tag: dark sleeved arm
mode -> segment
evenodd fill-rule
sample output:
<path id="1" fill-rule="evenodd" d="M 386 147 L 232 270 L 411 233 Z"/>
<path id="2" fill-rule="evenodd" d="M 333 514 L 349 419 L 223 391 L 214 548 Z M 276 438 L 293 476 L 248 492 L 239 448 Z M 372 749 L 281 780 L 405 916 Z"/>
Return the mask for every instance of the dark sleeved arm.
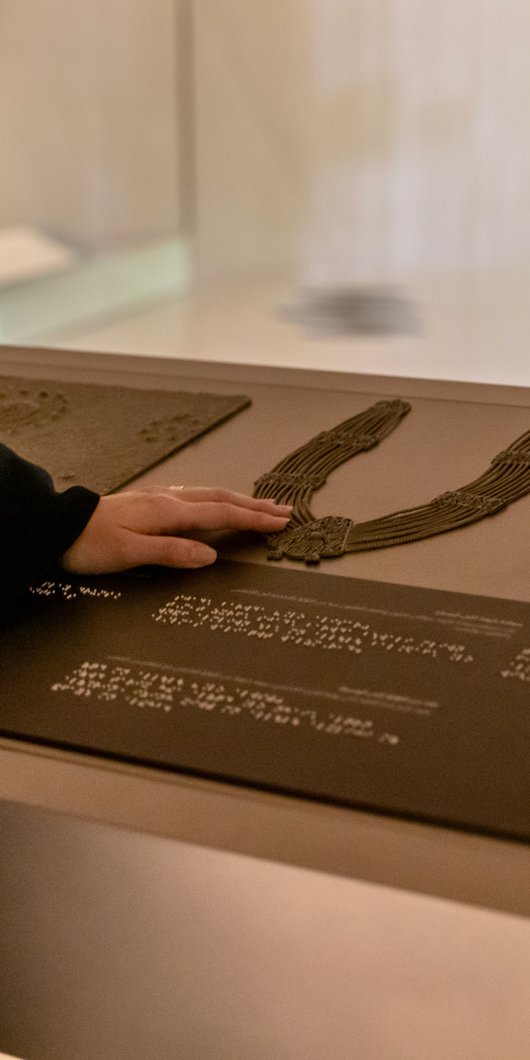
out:
<path id="1" fill-rule="evenodd" d="M 34 581 L 44 577 L 81 533 L 96 508 L 99 498 L 97 494 L 81 486 L 74 486 L 59 494 L 55 489 L 51 477 L 45 470 L 21 458 L 4 445 L 0 444 L 0 603 L 6 602 Z"/>

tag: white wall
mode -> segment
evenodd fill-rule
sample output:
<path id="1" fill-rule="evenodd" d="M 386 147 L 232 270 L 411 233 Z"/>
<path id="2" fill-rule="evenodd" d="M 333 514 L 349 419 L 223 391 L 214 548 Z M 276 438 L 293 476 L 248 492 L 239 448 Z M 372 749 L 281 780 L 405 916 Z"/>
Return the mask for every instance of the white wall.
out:
<path id="1" fill-rule="evenodd" d="M 193 3 L 195 48 L 195 129 L 197 156 L 197 222 L 199 268 L 203 276 L 212 277 L 269 271 L 292 262 L 298 236 L 304 174 L 305 127 L 307 119 L 305 103 L 309 25 L 303 0 L 197 0 Z"/>
<path id="2" fill-rule="evenodd" d="M 311 0 L 307 7 L 313 11 L 312 75 L 313 149 L 308 210 L 309 248 L 305 263 L 306 279 L 317 284 L 370 279 L 416 270 L 481 270 L 510 268 L 530 264 L 530 127 L 527 116 L 530 93 L 530 6 L 520 0 L 446 0 L 439 4 L 416 0 Z"/>
<path id="3" fill-rule="evenodd" d="M 296 261 L 300 282 L 321 284 L 377 280 L 416 270 L 446 271 L 520 267 L 530 262 L 530 125 L 527 118 L 530 93 L 530 5 L 524 0 L 265 0 L 195 0 L 196 27 L 199 242 L 203 274 L 218 275 L 277 270 Z"/>
<path id="4" fill-rule="evenodd" d="M 177 127 L 177 0 L 0 0 L 0 226 L 29 222 L 82 248 L 124 247 L 143 239 L 173 234 L 179 223 Z"/>

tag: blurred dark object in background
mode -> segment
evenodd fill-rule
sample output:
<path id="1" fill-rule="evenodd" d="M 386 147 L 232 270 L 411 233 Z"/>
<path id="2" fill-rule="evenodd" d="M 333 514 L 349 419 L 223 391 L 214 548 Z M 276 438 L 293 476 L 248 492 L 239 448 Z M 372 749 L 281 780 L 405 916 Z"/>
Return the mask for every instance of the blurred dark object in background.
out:
<path id="1" fill-rule="evenodd" d="M 285 319 L 305 325 L 309 332 L 319 336 L 324 335 L 416 334 L 419 330 L 418 318 L 412 303 L 396 292 L 389 289 L 374 287 L 367 288 L 347 286 L 336 287 L 302 289 L 291 302 L 286 303 L 280 307 L 280 314 Z"/>

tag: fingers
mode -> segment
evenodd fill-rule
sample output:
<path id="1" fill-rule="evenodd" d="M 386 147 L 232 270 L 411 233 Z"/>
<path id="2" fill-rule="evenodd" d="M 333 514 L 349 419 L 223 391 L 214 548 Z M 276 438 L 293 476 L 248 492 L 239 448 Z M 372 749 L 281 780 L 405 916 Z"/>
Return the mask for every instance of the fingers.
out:
<path id="1" fill-rule="evenodd" d="M 242 508 L 228 503 L 198 503 L 191 508 L 198 521 L 198 527 L 206 529 L 217 530 L 229 529 L 234 530 L 251 530 L 266 533 L 278 531 L 284 529 L 289 521 L 290 515 L 282 515 L 260 510 Z"/>
<path id="2" fill-rule="evenodd" d="M 166 495 L 174 499 L 191 503 L 202 502 L 221 503 L 230 504 L 253 511 L 270 512 L 274 514 L 290 515 L 293 506 L 279 504 L 272 499 L 260 499 L 238 492 L 216 487 L 188 486 L 171 486 L 166 488 L 162 487 L 146 487 L 145 493 Z"/>
<path id="3" fill-rule="evenodd" d="M 101 499 L 100 504 L 112 510 L 112 516 L 123 529 L 152 535 L 175 534 L 198 530 L 253 530 L 268 533 L 280 530 L 286 526 L 291 514 L 290 507 L 267 504 L 265 508 L 261 502 L 258 506 L 241 506 L 230 501 L 206 501 L 198 500 L 191 502 L 181 499 L 182 492 L 157 491 L 149 493 L 134 491 Z"/>
<path id="4" fill-rule="evenodd" d="M 253 530 L 267 533 L 284 529 L 290 517 L 290 511 L 286 514 L 276 514 L 275 510 L 266 510 L 244 507 L 228 502 L 197 501 L 192 503 L 177 501 L 170 505 L 162 512 L 162 506 L 158 510 L 156 518 L 163 520 L 163 525 L 159 525 L 158 533 L 174 533 L 180 531 L 213 530 Z"/>
<path id="5" fill-rule="evenodd" d="M 272 499 L 261 499 L 252 497 L 245 494 L 220 488 L 198 487 L 185 487 L 177 492 L 171 491 L 173 495 L 177 495 L 178 499 L 187 501 L 191 503 L 206 502 L 221 504 L 228 504 L 252 511 L 274 513 L 272 514 L 290 515 L 293 506 L 280 505 Z"/>

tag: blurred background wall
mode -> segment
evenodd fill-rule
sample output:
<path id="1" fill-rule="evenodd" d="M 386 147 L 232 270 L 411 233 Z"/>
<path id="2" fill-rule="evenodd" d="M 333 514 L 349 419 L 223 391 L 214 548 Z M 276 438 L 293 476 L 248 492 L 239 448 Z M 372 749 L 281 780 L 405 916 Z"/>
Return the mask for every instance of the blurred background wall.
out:
<path id="1" fill-rule="evenodd" d="M 0 133 L 3 145 L 0 169 L 0 226 L 30 224 L 84 251 L 124 247 L 174 231 L 180 226 L 177 75 L 178 51 L 178 4 L 169 0 L 0 0 Z"/>
<path id="2" fill-rule="evenodd" d="M 310 279 L 315 282 L 371 278 L 408 270 L 435 271 L 504 269 L 530 262 L 530 127 L 526 118 L 530 91 L 530 7 L 519 0 L 447 0 L 441 5 L 418 0 L 312 0 L 313 33 L 312 84 L 314 118 L 308 204 L 309 251 L 304 264 Z"/>
<path id="3" fill-rule="evenodd" d="M 316 284 L 381 278 L 410 270 L 460 270 L 517 267 L 530 261 L 530 129 L 526 116 L 530 87 L 530 7 L 521 0 L 448 0 L 442 5 L 415 0 L 227 0 L 195 0 L 196 130 L 198 146 L 198 231 L 202 265 L 206 273 L 275 268 L 296 260 L 302 279 Z"/>
<path id="4" fill-rule="evenodd" d="M 0 174 L 0 225 L 29 222 L 83 248 L 117 247 L 177 230 L 183 221 L 183 172 L 193 185 L 194 223 L 203 275 L 275 270 L 296 263 L 306 278 L 319 282 L 417 268 L 484 268 L 521 264 L 530 258 L 530 128 L 525 116 L 530 89 L 530 8 L 521 0 L 448 0 L 438 6 L 415 0 L 132 0 L 0 0 L 0 124 L 3 146 Z M 189 62 L 189 109 L 178 111 L 182 56 Z M 178 158 L 183 139 L 194 158 Z"/>
<path id="5" fill-rule="evenodd" d="M 199 266 L 202 278 L 274 272 L 281 268 L 290 268 L 297 259 L 300 227 L 304 219 L 304 182 L 306 178 L 306 150 L 312 119 L 307 93 L 310 79 L 312 4 L 304 0 L 195 0 L 193 5 L 194 23 L 196 175 L 196 232 Z"/>
<path id="6" fill-rule="evenodd" d="M 119 275 L 105 272 L 96 293 L 86 300 L 90 283 L 94 286 L 94 272 L 76 278 L 76 307 L 68 318 L 88 320 L 170 293 L 178 297 L 193 284 L 276 278 L 288 296 L 300 288 L 505 276 L 508 291 L 530 263 L 530 128 L 526 115 L 530 91 L 530 8 L 523 0 L 0 0 L 0 260 L 2 229 L 23 223 L 59 240 L 85 257 L 136 250 L 157 240 L 174 240 L 140 262 L 119 264 Z M 75 304 L 71 287 L 2 291 L 0 266 L 0 336 L 30 339 L 64 327 L 64 306 Z"/>

